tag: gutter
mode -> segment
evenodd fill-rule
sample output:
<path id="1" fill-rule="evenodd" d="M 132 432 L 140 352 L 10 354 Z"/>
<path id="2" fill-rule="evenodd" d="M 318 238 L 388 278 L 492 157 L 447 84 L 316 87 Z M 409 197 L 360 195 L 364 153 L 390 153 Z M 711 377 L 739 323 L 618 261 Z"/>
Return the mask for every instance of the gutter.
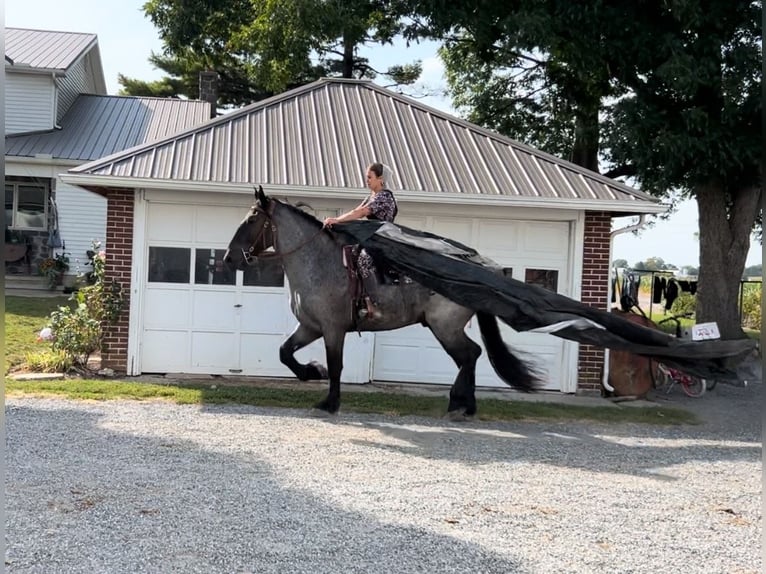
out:
<path id="1" fill-rule="evenodd" d="M 610 305 L 612 293 L 611 268 L 613 245 L 614 238 L 618 235 L 639 229 L 645 225 L 645 214 L 640 214 L 638 222 L 620 229 L 615 230 L 610 233 L 609 254 L 610 277 L 608 282 L 607 299 L 607 312 L 610 312 Z M 610 349 L 606 347 L 604 357 L 604 366 L 602 380 L 603 387 L 609 392 L 613 392 L 614 388 L 608 383 L 609 375 L 609 367 Z"/>
<path id="2" fill-rule="evenodd" d="M 601 201 L 595 200 L 497 196 L 440 192 L 395 190 L 397 200 L 423 204 L 474 205 L 480 200 L 482 206 L 502 206 L 616 212 L 627 215 L 645 213 L 664 213 L 668 208 L 660 203 L 651 203 L 639 200 L 634 201 Z M 249 183 L 208 182 L 102 175 L 71 171 L 59 176 L 66 183 L 90 189 L 96 187 L 103 188 L 152 189 L 185 192 L 196 191 L 245 194 L 252 197 L 254 185 Z M 356 189 L 329 187 L 311 187 L 280 185 L 273 185 L 269 194 L 287 197 L 294 197 L 349 200 L 354 198 L 353 192 L 365 193 L 363 188 Z"/>

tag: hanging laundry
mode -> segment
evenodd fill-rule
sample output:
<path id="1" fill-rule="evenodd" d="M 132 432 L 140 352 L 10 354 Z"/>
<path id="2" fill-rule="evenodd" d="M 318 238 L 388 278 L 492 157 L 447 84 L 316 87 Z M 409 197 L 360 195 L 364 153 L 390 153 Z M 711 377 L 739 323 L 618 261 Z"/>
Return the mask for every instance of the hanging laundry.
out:
<path id="1" fill-rule="evenodd" d="M 660 303 L 662 299 L 664 294 L 664 290 L 660 276 L 654 276 L 653 282 L 652 299 L 652 303 Z"/>
<path id="2" fill-rule="evenodd" d="M 665 308 L 668 312 L 671 308 L 673 303 L 678 296 L 679 290 L 678 285 L 676 281 L 672 279 L 667 279 L 666 295 L 666 299 Z"/>

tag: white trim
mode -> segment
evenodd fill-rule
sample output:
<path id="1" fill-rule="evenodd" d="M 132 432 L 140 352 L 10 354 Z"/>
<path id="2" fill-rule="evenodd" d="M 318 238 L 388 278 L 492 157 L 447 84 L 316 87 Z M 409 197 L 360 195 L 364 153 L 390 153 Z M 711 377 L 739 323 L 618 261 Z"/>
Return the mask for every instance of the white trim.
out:
<path id="1" fill-rule="evenodd" d="M 145 257 L 144 247 L 146 238 L 147 206 L 144 190 L 140 190 L 135 195 L 133 221 L 134 221 L 133 236 L 131 285 L 132 285 L 129 310 L 129 322 L 127 356 L 127 374 L 132 377 L 141 373 L 141 335 L 143 331 L 143 294 L 145 289 L 144 276 Z"/>
<path id="2" fill-rule="evenodd" d="M 572 300 L 581 301 L 582 291 L 584 256 L 585 212 L 579 212 L 572 224 L 569 255 L 570 275 L 571 279 L 570 284 L 571 290 L 569 296 Z M 562 377 L 560 392 L 565 393 L 576 393 L 577 389 L 579 376 L 578 365 L 580 347 L 579 343 L 567 340 L 564 345 L 566 355 L 563 368 L 566 376 Z"/>
<path id="3" fill-rule="evenodd" d="M 476 194 L 462 194 L 436 193 L 396 190 L 397 200 L 426 204 L 433 203 L 455 205 L 468 205 L 555 208 L 583 211 L 597 211 L 635 213 L 665 213 L 669 207 L 659 203 L 653 204 L 638 199 L 634 202 L 622 201 L 608 201 L 538 197 L 489 196 Z M 236 193 L 252 195 L 254 184 L 238 184 L 218 182 L 200 182 L 184 180 L 171 180 L 80 174 L 71 172 L 59 175 L 62 181 L 73 185 L 89 187 L 149 188 L 188 192 L 192 191 Z M 297 186 L 272 185 L 270 193 L 291 197 L 346 199 L 356 189 L 327 187 L 320 189 Z"/>

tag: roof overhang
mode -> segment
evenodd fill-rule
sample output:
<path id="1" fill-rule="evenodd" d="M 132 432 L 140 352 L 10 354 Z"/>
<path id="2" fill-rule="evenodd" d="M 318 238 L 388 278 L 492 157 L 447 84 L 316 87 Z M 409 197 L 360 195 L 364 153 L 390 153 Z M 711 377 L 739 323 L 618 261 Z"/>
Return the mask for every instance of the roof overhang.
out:
<path id="1" fill-rule="evenodd" d="M 639 200 L 632 203 L 621 201 L 519 197 L 507 196 L 469 195 L 457 193 L 396 190 L 396 196 L 401 201 L 425 204 L 474 205 L 487 206 L 503 206 L 590 211 L 602 211 L 624 215 L 655 214 L 665 213 L 668 209 L 667 205 Z M 230 193 L 252 195 L 255 184 L 249 184 L 218 182 L 199 182 L 184 180 L 172 180 L 111 176 L 76 173 L 63 173 L 59 175 L 63 182 L 101 194 L 108 188 L 133 189 L 152 189 L 183 192 L 193 192 Z M 349 191 L 355 191 L 348 188 L 324 187 L 320 189 L 294 186 L 274 185 L 269 187 L 269 193 L 289 197 L 336 199 L 349 199 Z M 362 187 L 357 191 L 364 191 Z"/>

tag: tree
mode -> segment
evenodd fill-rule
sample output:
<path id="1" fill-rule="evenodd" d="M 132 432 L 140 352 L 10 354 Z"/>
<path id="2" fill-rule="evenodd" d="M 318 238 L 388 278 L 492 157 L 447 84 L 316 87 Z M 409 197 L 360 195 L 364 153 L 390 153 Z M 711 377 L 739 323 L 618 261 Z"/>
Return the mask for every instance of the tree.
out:
<path id="1" fill-rule="evenodd" d="M 612 267 L 621 268 L 628 268 L 629 266 L 627 260 L 623 259 L 615 259 L 612 263 Z"/>
<path id="2" fill-rule="evenodd" d="M 762 192 L 758 182 L 760 156 L 761 78 L 761 2 L 749 0 L 614 1 L 607 4 L 597 0 L 517 0 L 504 3 L 431 0 L 418 0 L 414 9 L 423 19 L 419 32 L 446 38 L 445 60 L 460 104 L 470 107 L 470 118 L 519 139 L 593 169 L 593 153 L 607 166 L 606 176 L 631 175 L 644 191 L 658 195 L 676 192 L 697 198 L 700 214 L 700 269 L 697 318 L 701 321 L 717 321 L 723 338 L 743 337 L 737 312 L 737 290 Z M 560 132 L 557 136 L 542 133 L 541 121 L 548 130 Z"/>
<path id="3" fill-rule="evenodd" d="M 622 80 L 632 91 L 615 105 L 611 127 L 607 132 L 608 157 L 613 164 L 631 164 L 643 189 L 657 193 L 676 188 L 697 199 L 700 231 L 700 262 L 696 317 L 699 322 L 717 321 L 723 339 L 745 336 L 739 322 L 737 293 L 762 195 L 760 183 L 761 139 L 761 3 L 747 0 L 718 0 L 714 2 L 687 0 L 671 4 L 660 2 L 645 11 L 636 32 L 649 49 L 636 51 L 634 71 L 625 71 Z"/>
<path id="4" fill-rule="evenodd" d="M 152 54 L 150 62 L 170 75 L 157 82 L 145 82 L 121 76 L 119 80 L 125 94 L 198 97 L 198 74 L 205 69 L 220 73 L 219 106 L 240 106 L 326 76 L 338 76 L 346 78 L 375 78 L 380 72 L 357 53 L 362 44 L 389 44 L 401 31 L 401 16 L 397 9 L 398 3 L 384 4 L 371 0 L 148 0 L 143 10 L 159 30 L 163 45 L 163 54 Z M 412 84 L 422 72 L 420 62 L 394 66 L 382 72 L 396 84 Z"/>

